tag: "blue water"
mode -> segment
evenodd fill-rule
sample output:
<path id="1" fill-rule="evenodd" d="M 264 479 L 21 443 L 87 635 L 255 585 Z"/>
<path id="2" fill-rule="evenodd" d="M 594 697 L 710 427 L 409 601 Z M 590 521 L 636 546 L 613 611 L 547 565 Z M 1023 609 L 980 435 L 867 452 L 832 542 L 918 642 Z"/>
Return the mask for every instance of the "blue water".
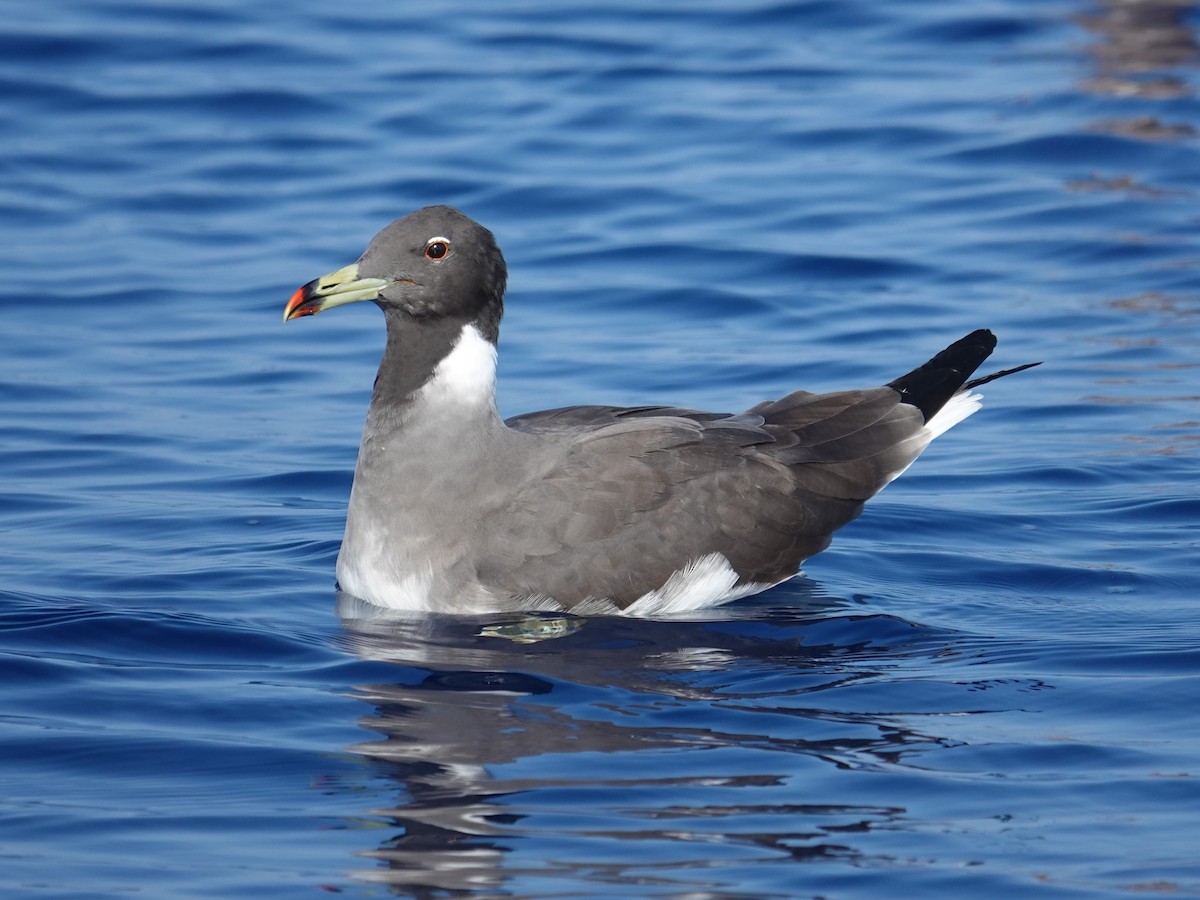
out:
<path id="1" fill-rule="evenodd" d="M 1161 2 L 685 2 L 388 4 L 8 0 L 0 4 L 0 261 L 6 277 L 0 333 L 0 858 L 4 897 L 492 897 L 887 898 L 1200 896 L 1200 253 L 1197 249 L 1197 10 Z M 795 581 L 696 621 L 371 619 L 334 595 L 333 568 L 365 405 L 383 335 L 379 312 L 364 304 L 283 326 L 281 307 L 296 285 L 353 260 L 376 229 L 415 206 L 454 204 L 496 231 L 511 266 L 509 313 L 502 336 L 500 403 L 505 414 L 578 402 L 669 402 L 731 411 L 798 387 L 821 390 L 885 383 L 976 326 L 999 333 L 996 368 L 1045 359 L 1043 367 L 986 387 L 985 409 L 942 439 Z"/>

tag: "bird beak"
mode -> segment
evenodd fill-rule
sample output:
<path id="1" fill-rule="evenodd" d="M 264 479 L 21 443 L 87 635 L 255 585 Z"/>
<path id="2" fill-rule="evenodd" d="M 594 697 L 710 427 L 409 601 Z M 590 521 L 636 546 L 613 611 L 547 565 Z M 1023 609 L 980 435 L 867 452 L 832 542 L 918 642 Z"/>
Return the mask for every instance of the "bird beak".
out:
<path id="1" fill-rule="evenodd" d="M 285 306 L 283 317 L 284 321 L 317 313 L 325 309 L 358 301 L 377 299 L 384 288 L 393 283 L 383 279 L 358 277 L 358 264 L 355 263 L 311 281 L 295 291 Z"/>

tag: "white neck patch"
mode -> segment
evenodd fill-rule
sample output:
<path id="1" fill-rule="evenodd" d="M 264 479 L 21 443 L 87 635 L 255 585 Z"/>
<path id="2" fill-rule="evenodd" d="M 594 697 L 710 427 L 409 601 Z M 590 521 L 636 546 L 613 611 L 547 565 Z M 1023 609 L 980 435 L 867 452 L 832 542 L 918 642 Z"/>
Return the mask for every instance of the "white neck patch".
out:
<path id="1" fill-rule="evenodd" d="M 477 406 L 494 403 L 496 363 L 496 347 L 482 336 L 475 325 L 465 325 L 451 351 L 435 368 L 430 379 L 422 386 L 417 395 L 420 400 L 433 406 Z"/>

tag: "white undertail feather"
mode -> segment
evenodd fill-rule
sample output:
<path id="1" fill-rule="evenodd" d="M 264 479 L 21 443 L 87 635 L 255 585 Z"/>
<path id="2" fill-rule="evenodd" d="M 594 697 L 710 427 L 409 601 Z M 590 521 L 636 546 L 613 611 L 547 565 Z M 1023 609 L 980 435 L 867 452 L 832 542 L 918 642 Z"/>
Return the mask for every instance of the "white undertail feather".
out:
<path id="1" fill-rule="evenodd" d="M 982 395 L 964 390 L 954 394 L 926 424 L 925 428 L 929 432 L 931 440 L 941 435 L 950 428 L 964 420 L 979 409 L 981 405 Z"/>
<path id="2" fill-rule="evenodd" d="M 911 440 L 917 445 L 911 462 L 889 476 L 888 483 L 902 475 L 931 442 L 936 438 L 977 411 L 981 405 L 982 395 L 965 391 L 960 391 L 952 396 Z"/>

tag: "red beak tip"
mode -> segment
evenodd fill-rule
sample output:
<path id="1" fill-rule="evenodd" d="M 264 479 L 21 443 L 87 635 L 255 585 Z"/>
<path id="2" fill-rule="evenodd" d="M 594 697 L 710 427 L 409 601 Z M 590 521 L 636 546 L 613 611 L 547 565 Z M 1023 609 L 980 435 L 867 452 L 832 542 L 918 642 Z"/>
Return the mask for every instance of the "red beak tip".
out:
<path id="1" fill-rule="evenodd" d="M 305 307 L 302 305 L 306 299 L 306 292 L 304 287 L 296 290 L 285 305 L 284 316 L 285 321 L 314 314 L 317 310 L 312 307 Z"/>

